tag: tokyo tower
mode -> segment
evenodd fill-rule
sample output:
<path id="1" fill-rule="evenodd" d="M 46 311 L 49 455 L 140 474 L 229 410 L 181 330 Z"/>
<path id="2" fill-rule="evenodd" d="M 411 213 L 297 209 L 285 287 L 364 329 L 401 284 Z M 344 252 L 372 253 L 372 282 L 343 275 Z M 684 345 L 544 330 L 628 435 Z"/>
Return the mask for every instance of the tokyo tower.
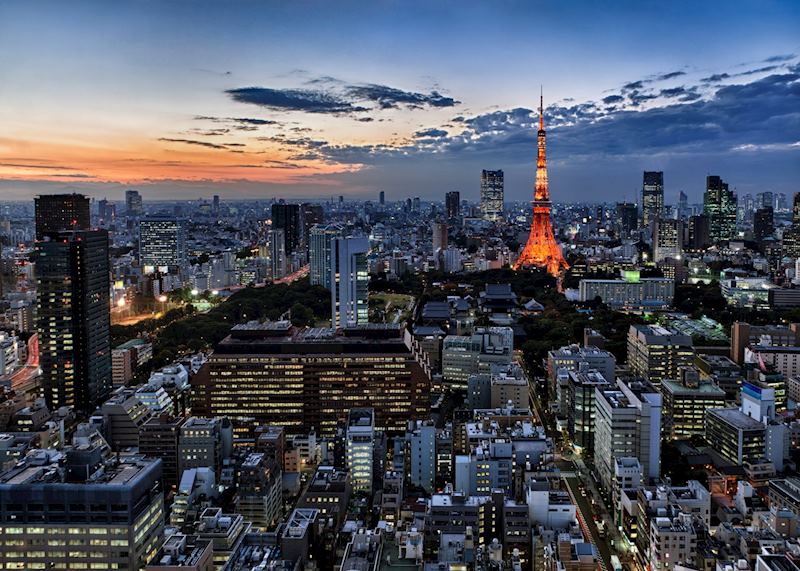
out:
<path id="1" fill-rule="evenodd" d="M 533 215 L 529 237 L 524 249 L 512 267 L 516 270 L 525 267 L 534 267 L 543 268 L 553 276 L 557 276 L 569 267 L 555 239 L 551 219 L 551 204 L 549 192 L 546 162 L 546 147 L 543 111 L 543 97 L 541 97 L 539 111 L 538 150 L 534 197 L 533 204 Z"/>

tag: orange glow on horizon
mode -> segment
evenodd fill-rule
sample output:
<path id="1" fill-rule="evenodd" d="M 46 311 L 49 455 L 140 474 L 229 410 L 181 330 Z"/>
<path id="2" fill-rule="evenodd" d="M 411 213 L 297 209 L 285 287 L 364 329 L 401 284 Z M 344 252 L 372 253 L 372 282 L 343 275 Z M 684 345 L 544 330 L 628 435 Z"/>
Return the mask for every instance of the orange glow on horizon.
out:
<path id="1" fill-rule="evenodd" d="M 168 180 L 225 182 L 240 181 L 292 183 L 313 176 L 350 172 L 363 168 L 361 164 L 334 164 L 319 160 L 294 160 L 285 150 L 267 147 L 257 150 L 234 151 L 208 148 L 176 142 L 154 141 L 143 142 L 122 148 L 105 145 L 83 145 L 77 141 L 72 145 L 16 139 L 0 138 L 0 178 L 21 181 L 96 182 L 134 184 Z"/>

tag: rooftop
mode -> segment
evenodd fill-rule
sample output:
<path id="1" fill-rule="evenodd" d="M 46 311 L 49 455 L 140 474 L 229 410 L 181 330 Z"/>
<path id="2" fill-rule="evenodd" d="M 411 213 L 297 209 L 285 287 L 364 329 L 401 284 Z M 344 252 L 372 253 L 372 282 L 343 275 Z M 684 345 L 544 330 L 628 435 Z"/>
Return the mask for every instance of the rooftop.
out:
<path id="1" fill-rule="evenodd" d="M 747 415 L 736 408 L 722 408 L 720 409 L 708 409 L 707 414 L 715 416 L 738 429 L 751 430 L 764 429 L 764 425 L 756 420 Z"/>

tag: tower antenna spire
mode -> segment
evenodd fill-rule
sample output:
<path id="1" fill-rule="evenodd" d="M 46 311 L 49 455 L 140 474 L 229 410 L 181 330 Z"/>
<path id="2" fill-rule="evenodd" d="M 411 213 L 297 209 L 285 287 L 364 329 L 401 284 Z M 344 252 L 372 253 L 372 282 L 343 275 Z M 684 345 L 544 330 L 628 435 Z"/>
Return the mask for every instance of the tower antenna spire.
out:
<path id="1" fill-rule="evenodd" d="M 539 128 L 540 130 L 544 130 L 543 111 L 543 87 L 540 83 L 540 100 L 539 115 L 540 113 Z"/>

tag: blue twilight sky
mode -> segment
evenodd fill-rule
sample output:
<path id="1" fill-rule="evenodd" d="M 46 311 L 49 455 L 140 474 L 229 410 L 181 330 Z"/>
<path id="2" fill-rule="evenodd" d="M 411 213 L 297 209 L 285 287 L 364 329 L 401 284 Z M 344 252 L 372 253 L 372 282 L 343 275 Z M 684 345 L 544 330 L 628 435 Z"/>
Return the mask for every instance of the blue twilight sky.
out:
<path id="1" fill-rule="evenodd" d="M 800 190 L 800 1 L 656 2 L 453 2 L 83 1 L 7 1 L 0 3 L 0 197 L 14 199 L 68 188 L 119 199 L 124 188 L 137 187 L 148 198 L 196 198 L 213 192 L 232 197 L 372 197 L 384 189 L 390 199 L 417 196 L 440 199 L 447 190 L 460 190 L 465 198 L 476 198 L 481 168 L 506 170 L 506 195 L 512 201 L 531 197 L 539 86 L 544 85 L 551 189 L 555 201 L 635 199 L 643 170 L 664 170 L 667 200 L 674 201 L 680 189 L 699 201 L 706 173 L 719 174 L 741 193 L 767 190 L 790 193 Z"/>

